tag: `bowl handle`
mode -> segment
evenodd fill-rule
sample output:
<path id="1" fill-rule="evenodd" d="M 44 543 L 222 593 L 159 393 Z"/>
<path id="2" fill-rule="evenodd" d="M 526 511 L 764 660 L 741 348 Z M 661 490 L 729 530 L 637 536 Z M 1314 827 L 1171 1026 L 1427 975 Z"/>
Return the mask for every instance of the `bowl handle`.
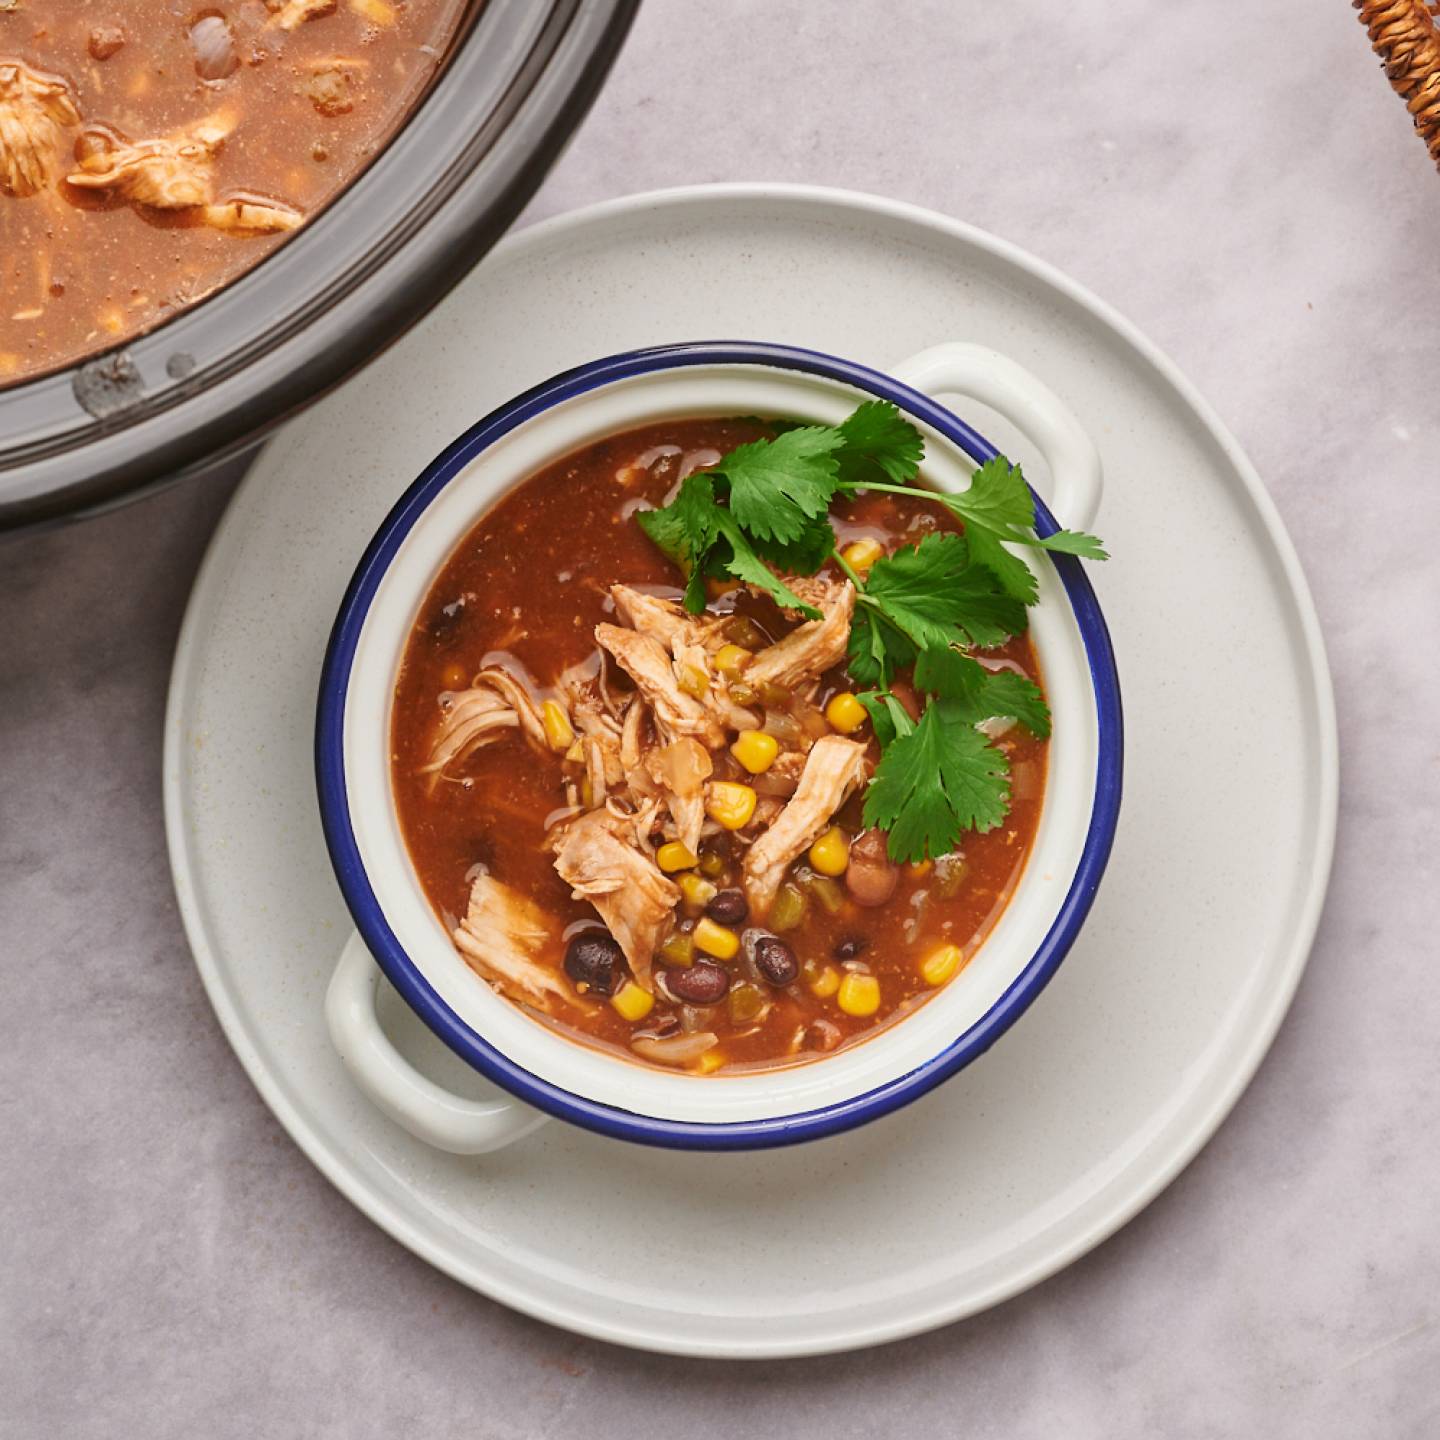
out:
<path id="1" fill-rule="evenodd" d="M 1069 408 L 1042 382 L 1013 360 L 987 347 L 971 343 L 953 342 L 935 345 L 890 368 L 892 376 L 930 396 L 958 394 L 991 407 L 1019 429 L 1041 452 L 1051 472 L 1053 493 L 1050 508 L 1061 525 L 1086 531 L 1094 524 L 1103 494 L 1103 470 L 1096 446 Z"/>
<path id="2" fill-rule="evenodd" d="M 454 1154 L 473 1155 L 494 1151 L 532 1132 L 549 1117 L 498 1091 L 493 1099 L 474 1100 L 457 1097 L 416 1070 L 398 1051 L 381 1029 L 375 1009 L 380 972 L 359 934 L 353 934 L 344 948 L 326 994 L 325 1013 L 331 1040 L 348 1073 L 364 1095 L 387 1116 L 424 1143 Z"/>

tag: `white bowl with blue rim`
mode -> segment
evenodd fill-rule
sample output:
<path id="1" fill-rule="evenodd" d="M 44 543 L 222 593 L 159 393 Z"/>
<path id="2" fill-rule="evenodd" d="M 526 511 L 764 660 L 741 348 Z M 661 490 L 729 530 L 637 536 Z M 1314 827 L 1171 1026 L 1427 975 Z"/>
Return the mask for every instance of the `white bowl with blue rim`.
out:
<path id="1" fill-rule="evenodd" d="M 1035 377 L 995 351 L 962 343 L 940 344 L 885 373 L 818 352 L 761 343 L 717 342 L 666 346 L 613 356 L 559 375 L 502 406 L 462 435 L 410 486 L 380 527 L 357 567 L 334 625 L 321 676 L 315 755 L 320 811 L 333 867 L 356 928 L 342 952 L 326 998 L 330 1035 L 351 1077 L 373 1103 L 417 1138 L 453 1153 L 480 1154 L 515 1141 L 551 1116 L 618 1139 L 699 1151 L 757 1148 L 821 1138 L 878 1119 L 931 1090 L 985 1052 L 1028 1008 L 1064 959 L 1086 919 L 1109 857 L 1120 805 L 1123 739 L 1119 686 L 1108 630 L 1080 561 L 1029 551 L 1040 586 L 1030 625 L 1053 718 L 1046 790 L 1031 857 L 999 922 L 958 977 L 905 1018 L 850 1046 L 799 1066 L 703 1077 L 662 1070 L 565 1038 L 495 993 L 463 960 L 425 896 L 406 849 L 390 785 L 390 723 L 395 683 L 408 637 L 433 580 L 460 541 L 499 498 L 546 466 L 599 440 L 668 418 L 759 414 L 837 423 L 865 398 L 892 400 L 921 430 L 927 443 L 923 477 L 939 489 L 960 489 L 996 449 L 933 396 L 965 396 L 998 411 L 1037 447 L 1051 475 L 1051 507 L 1037 500 L 1037 529 L 1092 528 L 1101 502 L 1102 474 L 1097 449 L 1063 403 Z M 421 1074 L 391 1042 L 376 1019 L 377 987 L 381 973 L 442 1041 L 497 1088 L 491 1099 L 461 1098 Z"/>

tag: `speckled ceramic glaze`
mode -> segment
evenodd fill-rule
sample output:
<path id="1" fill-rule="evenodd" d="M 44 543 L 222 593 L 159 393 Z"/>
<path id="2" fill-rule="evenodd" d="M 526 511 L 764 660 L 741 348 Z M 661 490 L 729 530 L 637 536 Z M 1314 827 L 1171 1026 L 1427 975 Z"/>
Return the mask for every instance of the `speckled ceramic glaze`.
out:
<path id="1" fill-rule="evenodd" d="M 503 245 L 421 328 L 272 444 L 233 503 L 198 582 L 178 652 L 167 731 L 167 823 L 180 906 L 203 979 L 229 1039 L 267 1103 L 324 1173 L 380 1226 L 461 1281 L 541 1318 L 620 1343 L 708 1356 L 796 1355 L 877 1343 L 976 1312 L 1052 1273 L 1102 1240 L 1152 1198 L 1212 1135 L 1264 1056 L 1303 969 L 1328 874 L 1337 788 L 1333 706 L 1317 623 L 1290 545 L 1253 470 L 1203 401 L 1154 347 L 1092 296 L 1012 247 L 933 214 L 863 197 L 782 187 L 716 188 L 634 198 L 540 226 Z M 551 1124 L 499 1154 L 465 1159 L 418 1142 L 359 1092 L 329 1040 L 324 1000 L 351 922 L 333 878 L 315 803 L 311 747 L 317 674 L 355 559 L 407 485 L 469 423 L 528 387 L 598 355 L 724 334 L 758 336 L 852 358 L 882 372 L 943 339 L 966 338 L 1013 357 L 1056 392 L 1099 446 L 1107 476 L 1102 530 L 1115 558 L 1092 574 L 1122 665 L 1126 707 L 1126 806 L 1104 887 L 1067 960 L 1028 1012 L 983 1059 L 916 1104 L 843 1136 L 763 1153 L 699 1154 L 616 1143 L 568 1124 Z M 386 1041 L 439 1089 L 480 1104 L 490 1089 L 380 980 L 377 1010 Z M 1052 496 L 1037 447 L 986 405 L 965 415 Z M 656 1217 L 682 1213 L 744 1266 L 721 1266 Z"/>

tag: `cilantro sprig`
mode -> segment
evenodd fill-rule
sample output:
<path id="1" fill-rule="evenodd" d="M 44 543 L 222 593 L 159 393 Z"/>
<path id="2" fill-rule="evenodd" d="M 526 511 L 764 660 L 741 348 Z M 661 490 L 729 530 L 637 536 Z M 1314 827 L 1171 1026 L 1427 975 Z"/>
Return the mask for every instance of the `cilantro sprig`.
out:
<path id="1" fill-rule="evenodd" d="M 1096 536 L 1064 529 L 1043 537 L 1035 533 L 1036 505 L 1019 467 L 999 456 L 978 467 L 967 490 L 946 494 L 916 486 L 924 451 L 922 434 L 889 403 L 870 400 L 835 427 L 776 422 L 773 436 L 738 446 L 709 469 L 687 477 L 669 505 L 636 516 L 648 536 L 686 574 L 685 606 L 696 614 L 704 610 L 706 578 L 732 576 L 770 595 L 779 605 L 814 620 L 820 614 L 787 585 L 785 575 L 813 575 L 831 561 L 854 582 L 857 602 L 849 641 L 848 672 L 860 686 L 882 753 L 863 802 L 865 825 L 887 831 L 890 858 L 900 862 L 947 854 L 968 831 L 989 831 L 1004 821 L 1010 806 L 1009 759 L 977 725 L 990 718 L 1011 717 L 1042 739 L 1050 733 L 1050 715 L 1039 687 L 1021 675 L 987 668 L 969 652 L 997 646 L 1028 628 L 1026 609 L 1038 600 L 1037 578 L 1015 546 L 1104 561 L 1108 555 Z M 961 522 L 964 533 L 932 532 L 858 573 L 839 552 L 828 511 L 835 500 L 865 490 L 931 500 Z M 907 670 L 921 710 L 915 719 L 891 687 Z"/>

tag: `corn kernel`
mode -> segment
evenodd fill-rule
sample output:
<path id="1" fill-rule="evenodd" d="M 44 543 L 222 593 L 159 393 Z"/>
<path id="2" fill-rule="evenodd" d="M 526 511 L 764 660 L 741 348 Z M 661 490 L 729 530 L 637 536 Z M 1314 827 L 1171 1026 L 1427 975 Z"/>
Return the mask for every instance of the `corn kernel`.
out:
<path id="1" fill-rule="evenodd" d="M 947 944 L 938 948 L 925 958 L 919 967 L 921 978 L 932 987 L 942 986 L 954 977 L 963 962 L 963 953 L 959 947 L 953 944 Z"/>
<path id="2" fill-rule="evenodd" d="M 691 906 L 702 908 L 712 900 L 718 892 L 716 886 L 700 875 L 691 872 L 679 876 L 677 882 L 684 898 Z"/>
<path id="3" fill-rule="evenodd" d="M 865 538 L 851 543 L 843 548 L 841 555 L 847 564 L 863 575 L 881 558 L 885 555 L 884 547 L 875 539 Z"/>
<path id="4" fill-rule="evenodd" d="M 655 997 L 631 981 L 626 981 L 617 993 L 610 998 L 610 1002 L 616 1011 L 626 1020 L 633 1023 L 643 1019 L 653 1007 Z"/>
<path id="5" fill-rule="evenodd" d="M 565 753 L 564 759 L 568 762 L 577 763 L 584 763 L 584 750 L 581 741 L 576 739 Z"/>
<path id="6" fill-rule="evenodd" d="M 809 987 L 812 994 L 819 998 L 824 999 L 835 995 L 841 985 L 841 978 L 840 973 L 834 966 L 826 965 Z"/>
<path id="7" fill-rule="evenodd" d="M 693 933 L 695 947 L 722 961 L 733 959 L 739 948 L 739 937 L 731 930 L 706 917 L 698 922 Z"/>
<path id="8" fill-rule="evenodd" d="M 673 841 L 661 845 L 656 852 L 657 863 L 663 872 L 670 873 L 693 868 L 697 862 L 697 856 L 681 842 Z"/>
<path id="9" fill-rule="evenodd" d="M 712 1073 L 721 1068 L 726 1062 L 724 1055 L 716 1049 L 712 1049 L 701 1054 L 690 1068 L 695 1073 L 703 1075 Z"/>
<path id="10" fill-rule="evenodd" d="M 543 702 L 541 706 L 541 719 L 546 739 L 552 750 L 565 752 L 575 743 L 576 737 L 565 709 L 556 700 L 550 699 Z"/>
<path id="11" fill-rule="evenodd" d="M 738 675 L 753 659 L 753 652 L 737 644 L 727 643 L 716 653 L 715 662 L 717 670 L 728 678 Z"/>
<path id="12" fill-rule="evenodd" d="M 824 711 L 825 719 L 834 730 L 844 734 L 851 734 L 860 728 L 868 717 L 868 713 L 863 705 L 852 692 L 840 692 L 833 696 L 827 704 Z"/>
<path id="13" fill-rule="evenodd" d="M 742 829 L 754 815 L 757 797 L 753 787 L 737 782 L 720 781 L 711 783 L 707 788 L 706 799 L 706 813 L 724 828 L 734 830 Z"/>
<path id="14" fill-rule="evenodd" d="M 843 831 L 837 826 L 831 826 L 810 845 L 809 860 L 812 867 L 822 875 L 836 877 L 845 873 L 849 860 L 849 842 Z"/>
<path id="15" fill-rule="evenodd" d="M 774 736 L 758 730 L 742 730 L 730 747 L 731 753 L 744 769 L 753 774 L 764 773 L 774 762 L 779 752 L 779 744 Z"/>
<path id="16" fill-rule="evenodd" d="M 851 971 L 840 982 L 836 997 L 839 1008 L 847 1014 L 857 1017 L 867 1017 L 874 1014 L 879 1007 L 881 996 L 879 983 L 875 976 Z"/>
<path id="17" fill-rule="evenodd" d="M 917 879 L 922 879 L 929 875 L 934 867 L 932 860 L 925 859 L 923 860 L 910 862 L 908 868 L 912 876 Z"/>

